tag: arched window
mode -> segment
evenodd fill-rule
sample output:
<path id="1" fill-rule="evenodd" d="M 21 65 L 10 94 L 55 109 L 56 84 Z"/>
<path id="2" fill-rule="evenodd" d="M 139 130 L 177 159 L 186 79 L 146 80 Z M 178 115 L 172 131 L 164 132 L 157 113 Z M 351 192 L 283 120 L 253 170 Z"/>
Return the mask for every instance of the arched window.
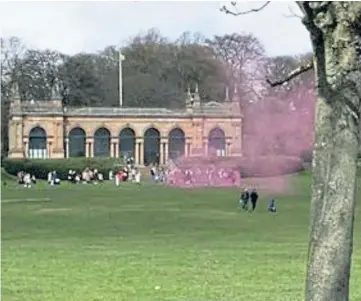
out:
<path id="1" fill-rule="evenodd" d="M 160 154 L 160 134 L 158 130 L 154 128 L 149 128 L 144 134 L 144 164 L 147 165 L 154 163 L 159 164 Z"/>
<path id="2" fill-rule="evenodd" d="M 86 153 L 86 135 L 85 131 L 81 128 L 80 127 L 76 127 L 71 130 L 69 134 L 69 152 L 68 156 L 71 157 L 85 157 Z"/>
<path id="3" fill-rule="evenodd" d="M 119 135 L 119 155 L 122 157 L 135 157 L 135 150 L 136 136 L 134 130 L 130 128 L 126 128 L 122 129 Z"/>
<path id="4" fill-rule="evenodd" d="M 110 157 L 110 145 L 111 135 L 108 129 L 104 128 L 98 128 L 94 134 L 94 157 Z"/>
<path id="5" fill-rule="evenodd" d="M 43 159 L 48 158 L 47 145 L 47 134 L 45 130 L 41 127 L 37 126 L 39 127 L 32 128 L 29 134 L 29 152 L 28 154 L 29 158 L 38 159 Z"/>
<path id="6" fill-rule="evenodd" d="M 169 133 L 168 140 L 168 157 L 171 159 L 175 159 L 179 157 L 184 155 L 185 149 L 185 134 L 183 130 L 179 128 L 175 128 Z"/>
<path id="7" fill-rule="evenodd" d="M 208 152 L 211 154 L 215 154 L 219 156 L 224 156 L 226 151 L 226 143 L 225 134 L 223 130 L 218 127 L 216 127 L 209 132 L 208 139 Z"/>

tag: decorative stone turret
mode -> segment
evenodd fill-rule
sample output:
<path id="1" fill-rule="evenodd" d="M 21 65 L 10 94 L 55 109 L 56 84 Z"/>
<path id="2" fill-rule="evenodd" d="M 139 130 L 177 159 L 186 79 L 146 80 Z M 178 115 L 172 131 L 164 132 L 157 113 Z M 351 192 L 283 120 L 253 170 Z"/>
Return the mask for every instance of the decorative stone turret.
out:
<path id="1" fill-rule="evenodd" d="M 57 84 L 54 84 L 52 88 L 51 95 L 51 100 L 56 101 L 62 101 L 62 96 L 60 94 L 59 88 Z"/>
<path id="2" fill-rule="evenodd" d="M 230 102 L 229 92 L 229 88 L 227 84 L 225 92 L 225 102 Z"/>
<path id="3" fill-rule="evenodd" d="M 199 88 L 198 83 L 196 83 L 194 95 L 193 93 L 193 107 L 196 108 L 200 108 L 201 105 L 201 101 L 199 93 Z"/>
<path id="4" fill-rule="evenodd" d="M 241 113 L 241 100 L 240 96 L 238 92 L 238 88 L 236 83 L 234 86 L 234 90 L 232 98 L 232 109 L 234 112 Z"/>
<path id="5" fill-rule="evenodd" d="M 20 95 L 18 82 L 15 82 L 12 87 L 11 96 L 10 116 L 9 125 L 9 145 L 13 146 L 9 148 L 9 156 L 13 158 L 24 158 L 23 141 L 23 131 L 22 129 L 23 117 L 21 116 L 22 112 L 22 104 Z"/>
<path id="6" fill-rule="evenodd" d="M 199 93 L 199 87 L 197 82 L 196 84 L 194 92 L 195 93 L 191 93 L 191 90 L 189 85 L 188 85 L 186 101 L 186 111 L 189 112 L 193 112 L 194 109 L 199 109 L 201 106 L 201 101 Z"/>
<path id="7" fill-rule="evenodd" d="M 21 103 L 21 99 L 20 95 L 18 82 L 15 82 L 13 85 L 12 92 L 12 96 L 13 102 L 15 105 L 19 105 L 19 107 Z"/>
<path id="8" fill-rule="evenodd" d="M 188 85 L 186 98 L 185 103 L 185 105 L 187 112 L 191 112 L 193 107 L 193 98 L 190 90 L 190 86 Z"/>
<path id="9" fill-rule="evenodd" d="M 10 112 L 11 114 L 17 112 L 17 113 L 21 113 L 22 107 L 21 97 L 20 94 L 18 82 L 14 82 L 12 86 L 11 92 L 10 107 Z"/>

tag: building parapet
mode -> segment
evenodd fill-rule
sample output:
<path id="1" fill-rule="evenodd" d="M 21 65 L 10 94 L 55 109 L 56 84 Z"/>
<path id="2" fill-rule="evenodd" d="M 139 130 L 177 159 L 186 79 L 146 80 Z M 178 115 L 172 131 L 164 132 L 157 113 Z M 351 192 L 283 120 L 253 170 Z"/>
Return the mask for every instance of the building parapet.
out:
<path id="1" fill-rule="evenodd" d="M 39 103 L 31 104 L 28 102 L 23 102 L 21 106 L 13 107 L 11 111 L 11 115 L 24 116 L 22 115 L 39 116 L 54 116 L 54 115 L 71 117 L 75 116 L 88 117 L 162 117 L 195 117 L 199 116 L 216 117 L 241 117 L 241 114 L 233 111 L 226 107 L 221 106 L 217 107 L 210 107 L 204 106 L 190 111 L 179 109 L 174 110 L 163 108 L 148 108 L 114 107 L 63 107 L 52 104 L 50 102 L 45 105 Z"/>

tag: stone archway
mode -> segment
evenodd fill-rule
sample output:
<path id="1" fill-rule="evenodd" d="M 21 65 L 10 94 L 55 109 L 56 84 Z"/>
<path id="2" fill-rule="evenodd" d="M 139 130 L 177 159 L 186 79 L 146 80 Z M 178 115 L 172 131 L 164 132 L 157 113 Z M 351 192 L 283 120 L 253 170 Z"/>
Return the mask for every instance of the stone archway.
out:
<path id="1" fill-rule="evenodd" d="M 168 155 L 169 159 L 173 159 L 173 160 L 184 155 L 185 151 L 185 134 L 183 130 L 179 128 L 175 128 L 169 133 L 168 140 Z"/>
<path id="2" fill-rule="evenodd" d="M 149 165 L 155 163 L 155 164 L 159 164 L 160 156 L 160 133 L 157 129 L 153 128 L 149 128 L 144 134 L 144 163 L 145 165 Z"/>
<path id="3" fill-rule="evenodd" d="M 85 132 L 82 128 L 78 127 L 74 127 L 69 133 L 69 137 L 68 135 L 69 141 L 69 152 L 68 156 L 71 157 L 85 157 L 86 155 L 86 134 Z"/>
<path id="4" fill-rule="evenodd" d="M 38 126 L 33 128 L 32 128 L 29 133 L 29 149 L 28 156 L 29 158 L 38 159 L 43 159 L 48 158 L 47 143 L 47 133 L 42 127 Z"/>
<path id="5" fill-rule="evenodd" d="M 128 156 L 135 158 L 135 151 L 136 135 L 134 130 L 128 127 L 123 129 L 122 129 L 120 133 L 119 134 L 119 153 L 120 157 L 130 157 Z"/>
<path id="6" fill-rule="evenodd" d="M 110 157 L 111 135 L 108 129 L 104 128 L 98 128 L 94 134 L 94 157 Z"/>
<path id="7" fill-rule="evenodd" d="M 208 138 L 208 153 L 212 155 L 223 156 L 227 155 L 226 154 L 226 140 L 224 131 L 221 128 L 217 127 L 212 129 L 209 133 Z"/>

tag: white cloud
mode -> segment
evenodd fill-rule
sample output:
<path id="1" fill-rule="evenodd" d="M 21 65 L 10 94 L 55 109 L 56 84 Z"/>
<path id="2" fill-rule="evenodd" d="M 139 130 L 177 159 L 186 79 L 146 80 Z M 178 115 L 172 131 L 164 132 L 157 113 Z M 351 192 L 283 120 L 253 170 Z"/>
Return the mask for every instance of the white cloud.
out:
<path id="1" fill-rule="evenodd" d="M 215 2 L 76 2 L 51 2 L 0 2 L 0 27 L 2 36 L 20 36 L 30 47 L 43 48 L 51 48 L 70 54 L 82 51 L 97 51 L 108 45 L 119 44 L 141 31 L 157 26 L 163 35 L 176 39 L 183 31 L 197 31 L 209 36 L 216 34 L 239 32 L 252 32 L 259 38 L 265 46 L 267 51 L 270 55 L 301 53 L 311 49 L 308 34 L 298 18 L 287 18 L 283 16 L 290 13 L 287 7 L 291 2 L 273 2 L 264 10 L 257 13 L 236 17 L 226 15 L 219 11 L 220 3 Z M 239 3 L 239 9 L 246 9 L 250 7 L 257 7 L 260 3 Z"/>

